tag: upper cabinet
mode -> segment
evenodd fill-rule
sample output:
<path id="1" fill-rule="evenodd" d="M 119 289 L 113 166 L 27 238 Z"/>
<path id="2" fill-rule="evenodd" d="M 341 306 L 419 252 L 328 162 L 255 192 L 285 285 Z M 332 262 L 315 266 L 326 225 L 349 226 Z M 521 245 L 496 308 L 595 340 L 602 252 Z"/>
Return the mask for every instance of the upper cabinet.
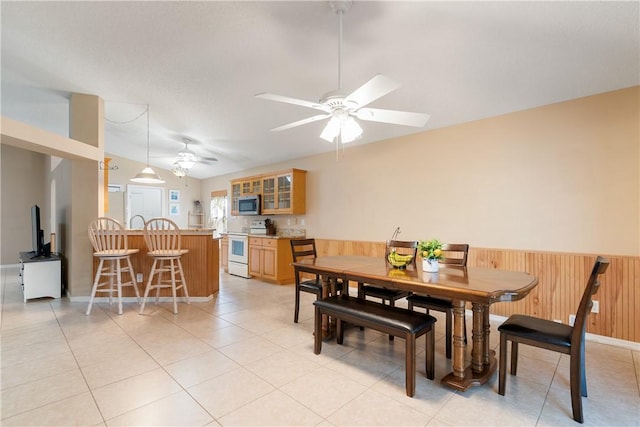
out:
<path id="1" fill-rule="evenodd" d="M 235 181 L 231 181 L 231 215 L 237 215 L 239 207 L 238 206 L 238 201 L 241 194 L 242 183 L 239 179 Z"/>
<path id="2" fill-rule="evenodd" d="M 241 181 L 241 189 L 242 195 L 247 195 L 262 194 L 261 189 L 262 181 L 260 176 L 256 176 L 258 177 L 244 178 Z"/>
<path id="3" fill-rule="evenodd" d="M 231 181 L 232 194 L 231 215 L 238 215 L 238 199 L 241 195 L 252 194 L 261 194 L 262 198 L 262 212 L 264 215 L 279 214 L 306 214 L 306 171 L 297 169 L 288 170 L 265 174 L 257 177 L 243 178 Z M 238 191 L 236 196 L 236 187 Z"/>

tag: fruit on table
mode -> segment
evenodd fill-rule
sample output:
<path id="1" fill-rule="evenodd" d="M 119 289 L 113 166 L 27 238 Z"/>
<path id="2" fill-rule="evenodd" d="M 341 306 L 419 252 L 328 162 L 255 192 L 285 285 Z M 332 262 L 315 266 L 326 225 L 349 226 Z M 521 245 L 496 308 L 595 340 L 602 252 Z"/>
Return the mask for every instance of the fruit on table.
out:
<path id="1" fill-rule="evenodd" d="M 412 261 L 413 255 L 410 254 L 404 255 L 399 254 L 394 250 L 388 254 L 387 259 L 390 264 L 395 267 L 403 267 Z"/>

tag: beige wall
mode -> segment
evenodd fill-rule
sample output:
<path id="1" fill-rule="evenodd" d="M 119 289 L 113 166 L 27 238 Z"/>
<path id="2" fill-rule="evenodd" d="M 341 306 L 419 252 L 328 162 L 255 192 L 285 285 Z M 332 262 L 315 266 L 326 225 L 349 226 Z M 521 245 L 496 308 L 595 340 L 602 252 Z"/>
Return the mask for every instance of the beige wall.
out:
<path id="1" fill-rule="evenodd" d="M 307 170 L 307 212 L 304 219 L 307 236 L 328 239 L 383 241 L 389 238 L 397 225 L 403 230 L 399 238 L 420 239 L 436 237 L 446 241 L 462 241 L 478 247 L 640 256 L 640 124 L 639 87 L 634 87 L 385 141 L 348 147 L 338 161 L 334 153 L 319 155 L 203 181 L 203 199 L 212 190 L 229 189 L 229 180 L 236 177 L 293 167 Z M 243 219 L 229 220 L 230 229 L 240 226 Z M 320 145 L 318 137 L 305 142 Z"/>
<path id="2" fill-rule="evenodd" d="M 41 226 L 45 232 L 45 236 L 49 229 L 49 215 L 47 207 L 48 203 L 46 193 L 47 159 L 46 155 L 2 144 L 0 148 L 0 180 L 1 196 L 0 225 L 1 240 L 0 251 L 0 263 L 5 264 L 17 264 L 19 251 L 30 251 L 32 246 L 31 237 L 31 225 L 30 208 L 36 203 L 41 209 Z"/>
<path id="3" fill-rule="evenodd" d="M 186 228 L 188 224 L 188 211 L 193 211 L 193 203 L 196 199 L 202 202 L 210 200 L 208 194 L 205 200 L 201 196 L 202 191 L 201 180 L 187 177 L 179 178 L 174 175 L 171 171 L 153 167 L 154 171 L 166 182 L 163 184 L 151 185 L 165 188 L 165 195 L 164 208 L 168 217 L 178 224 L 182 228 Z M 115 184 L 122 185 L 126 191 L 127 184 L 144 185 L 146 184 L 131 183 L 130 179 L 142 170 L 145 166 L 145 164 L 109 154 L 104 154 L 112 159 L 109 166 L 117 166 L 117 169 L 109 171 L 109 184 Z M 176 189 L 180 191 L 180 216 L 168 216 L 168 189 Z M 112 198 L 121 200 L 116 202 L 114 206 L 109 205 L 110 213 L 115 217 L 124 217 L 124 210 L 126 207 L 126 195 L 116 195 Z M 115 209 L 121 209 L 117 213 Z"/>

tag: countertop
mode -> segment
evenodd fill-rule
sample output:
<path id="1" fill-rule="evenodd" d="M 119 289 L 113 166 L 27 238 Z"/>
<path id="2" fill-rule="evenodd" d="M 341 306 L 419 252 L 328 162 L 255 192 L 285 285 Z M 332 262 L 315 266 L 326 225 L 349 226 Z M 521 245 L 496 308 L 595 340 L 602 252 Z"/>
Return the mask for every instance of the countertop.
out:
<path id="1" fill-rule="evenodd" d="M 247 236 L 251 238 L 256 238 L 256 237 L 260 238 L 277 239 L 291 239 L 306 238 L 303 236 L 294 236 L 274 235 L 254 234 L 248 233 Z M 222 237 L 226 236 L 229 234 L 234 234 L 234 232 L 223 232 L 225 233 L 220 233 L 218 234 Z"/>
<path id="2" fill-rule="evenodd" d="M 196 236 L 201 235 L 206 236 L 206 235 L 210 236 L 214 239 L 219 239 L 222 237 L 216 233 L 216 235 L 213 235 L 213 229 L 199 229 L 193 228 L 191 229 L 180 229 L 180 233 L 184 236 Z M 143 229 L 126 229 L 125 232 L 129 235 L 143 235 Z"/>

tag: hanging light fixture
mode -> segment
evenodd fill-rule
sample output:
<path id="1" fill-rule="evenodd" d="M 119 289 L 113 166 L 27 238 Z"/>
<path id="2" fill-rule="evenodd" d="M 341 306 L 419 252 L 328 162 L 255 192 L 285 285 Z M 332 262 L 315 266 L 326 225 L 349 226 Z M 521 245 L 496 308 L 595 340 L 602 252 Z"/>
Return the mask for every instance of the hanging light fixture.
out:
<path id="1" fill-rule="evenodd" d="M 186 176 L 188 171 L 187 168 L 183 168 L 177 161 L 172 171 L 173 172 L 175 176 L 180 177 L 180 178 Z"/>
<path id="2" fill-rule="evenodd" d="M 160 184 L 165 183 L 153 170 L 149 165 L 149 158 L 150 136 L 149 113 L 149 105 L 147 105 L 146 113 L 147 115 L 147 160 L 146 167 L 142 171 L 129 180 L 137 183 L 154 184 Z"/>

